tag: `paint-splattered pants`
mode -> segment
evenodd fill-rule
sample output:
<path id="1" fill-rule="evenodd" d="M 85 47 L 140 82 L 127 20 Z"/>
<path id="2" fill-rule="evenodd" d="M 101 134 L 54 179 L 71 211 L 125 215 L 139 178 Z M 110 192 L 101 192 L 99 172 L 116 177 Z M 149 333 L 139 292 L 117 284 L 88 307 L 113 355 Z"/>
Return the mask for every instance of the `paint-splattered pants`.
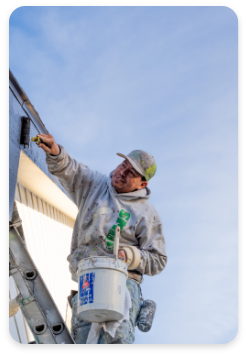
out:
<path id="1" fill-rule="evenodd" d="M 98 344 L 133 344 L 135 337 L 135 327 L 140 308 L 142 304 L 140 286 L 135 281 L 128 279 L 126 284 L 131 296 L 132 306 L 129 311 L 129 321 L 124 320 L 121 325 L 117 328 L 116 333 L 113 339 L 108 332 L 104 332 L 103 328 L 98 341 Z M 87 321 L 84 321 L 78 318 L 77 314 L 78 294 L 77 294 L 71 299 L 72 309 L 71 332 L 76 344 L 86 344 L 87 338 L 91 327 L 91 323 Z"/>

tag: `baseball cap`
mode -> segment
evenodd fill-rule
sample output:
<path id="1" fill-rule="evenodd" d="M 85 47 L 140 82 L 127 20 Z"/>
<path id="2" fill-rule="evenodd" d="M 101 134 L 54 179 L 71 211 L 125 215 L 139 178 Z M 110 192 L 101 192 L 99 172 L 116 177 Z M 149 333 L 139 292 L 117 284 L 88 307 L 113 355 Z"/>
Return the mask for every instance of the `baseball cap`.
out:
<path id="1" fill-rule="evenodd" d="M 127 155 L 121 154 L 122 153 L 117 153 L 117 155 L 122 157 L 128 160 L 135 170 L 143 176 L 145 177 L 146 181 L 149 181 L 155 174 L 157 167 L 153 156 L 146 152 L 141 150 L 135 150 L 133 151 Z"/>

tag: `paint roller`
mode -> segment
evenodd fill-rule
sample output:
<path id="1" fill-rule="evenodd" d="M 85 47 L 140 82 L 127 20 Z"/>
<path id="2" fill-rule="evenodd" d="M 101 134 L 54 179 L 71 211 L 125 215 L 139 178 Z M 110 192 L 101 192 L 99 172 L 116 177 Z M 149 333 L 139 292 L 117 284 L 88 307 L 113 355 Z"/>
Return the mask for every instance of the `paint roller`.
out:
<path id="1" fill-rule="evenodd" d="M 30 123 L 31 119 L 28 117 L 23 116 L 22 118 L 21 116 L 22 123 L 21 127 L 21 131 L 20 144 L 23 145 L 24 145 L 24 149 L 27 150 L 30 148 L 30 137 L 29 139 L 30 131 Z M 28 149 L 26 149 L 26 146 L 28 146 Z"/>
<path id="2" fill-rule="evenodd" d="M 40 137 L 36 136 L 37 137 L 30 137 L 30 123 L 31 119 L 29 117 L 23 116 L 22 118 L 21 116 L 22 123 L 21 127 L 21 131 L 20 144 L 24 146 L 24 149 L 28 151 L 30 148 L 30 141 L 34 142 L 37 144 L 42 143 L 47 144 L 41 140 Z M 28 147 L 28 148 L 25 147 L 29 146 Z"/>

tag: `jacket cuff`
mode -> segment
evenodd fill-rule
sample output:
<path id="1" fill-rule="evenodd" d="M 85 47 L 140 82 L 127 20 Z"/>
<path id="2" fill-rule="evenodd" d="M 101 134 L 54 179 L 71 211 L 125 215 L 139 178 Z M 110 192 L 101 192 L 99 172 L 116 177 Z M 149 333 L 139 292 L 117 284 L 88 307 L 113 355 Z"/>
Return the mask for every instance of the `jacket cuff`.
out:
<path id="1" fill-rule="evenodd" d="M 133 246 L 123 246 L 125 247 L 121 247 L 121 249 L 125 250 L 125 251 L 127 255 L 127 262 L 129 263 L 131 259 L 131 262 L 129 266 L 128 265 L 128 270 L 133 270 L 137 268 L 140 262 L 140 253 L 139 249 Z"/>
<path id="2" fill-rule="evenodd" d="M 57 155 L 47 154 L 47 158 L 56 159 L 61 158 L 63 156 L 64 152 L 63 153 L 64 149 L 63 146 L 62 146 L 58 144 L 60 151 L 61 152 Z"/>

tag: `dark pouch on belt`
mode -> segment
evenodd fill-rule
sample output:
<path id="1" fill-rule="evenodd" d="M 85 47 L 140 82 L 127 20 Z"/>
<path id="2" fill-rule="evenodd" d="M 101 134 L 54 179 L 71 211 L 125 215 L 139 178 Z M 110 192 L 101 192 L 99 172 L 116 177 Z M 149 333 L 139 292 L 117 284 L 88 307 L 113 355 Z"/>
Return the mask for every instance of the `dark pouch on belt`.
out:
<path id="1" fill-rule="evenodd" d="M 138 329 L 143 332 L 147 332 L 151 329 L 155 313 L 156 309 L 156 304 L 154 301 L 150 300 L 145 300 L 142 305 L 140 311 L 137 322 Z"/>
<path id="2" fill-rule="evenodd" d="M 79 292 L 75 290 L 71 290 L 71 292 L 69 296 L 67 298 L 70 306 L 72 309 L 72 306 L 71 301 L 74 296 Z"/>

